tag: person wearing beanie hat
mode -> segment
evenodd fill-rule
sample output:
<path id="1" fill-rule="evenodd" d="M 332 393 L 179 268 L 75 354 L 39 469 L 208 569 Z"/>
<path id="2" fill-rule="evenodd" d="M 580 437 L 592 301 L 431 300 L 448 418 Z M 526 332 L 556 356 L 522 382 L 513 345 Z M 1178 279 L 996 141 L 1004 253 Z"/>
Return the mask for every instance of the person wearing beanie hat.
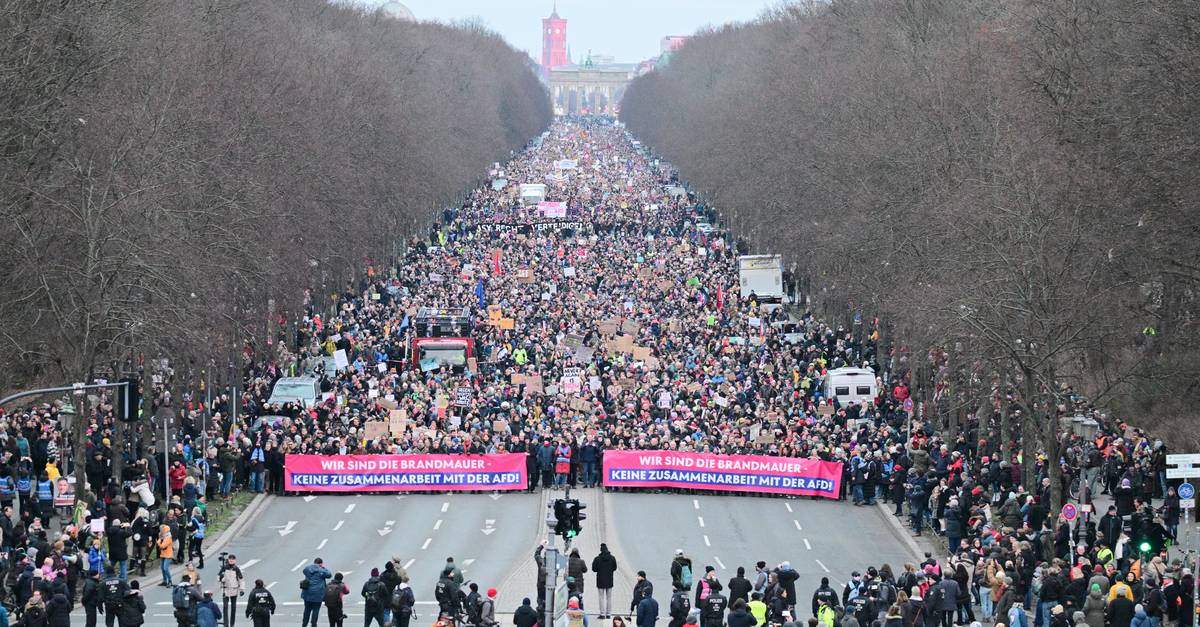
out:
<path id="1" fill-rule="evenodd" d="M 632 599 L 630 606 L 630 613 L 639 612 L 639 606 L 642 600 L 652 597 L 653 591 L 653 584 L 648 580 L 644 569 L 637 571 L 637 579 L 633 590 Z M 654 605 L 654 617 L 657 621 L 657 603 L 655 600 Z"/>
<path id="2" fill-rule="evenodd" d="M 812 615 L 819 618 L 818 611 L 822 603 L 835 610 L 839 605 L 837 592 L 830 587 L 828 577 L 822 576 L 820 585 L 817 590 L 813 593 L 811 602 L 812 610 Z"/>
<path id="3" fill-rule="evenodd" d="M 514 613 L 513 622 L 516 627 L 536 627 L 539 621 L 539 617 L 535 609 L 532 607 L 530 598 L 527 597 L 522 600 L 522 604 Z"/>
<path id="4" fill-rule="evenodd" d="M 611 604 L 612 592 L 614 585 L 614 574 L 617 568 L 617 561 L 605 543 L 600 543 L 600 553 L 592 560 L 591 567 L 595 577 L 599 598 L 599 619 L 605 619 L 610 618 L 612 609 Z"/>
<path id="5" fill-rule="evenodd" d="M 365 603 L 364 627 L 369 627 L 373 620 L 378 620 L 380 627 L 386 626 L 383 609 L 391 603 L 387 590 L 380 577 L 378 568 L 371 568 L 369 579 L 363 584 L 360 593 Z"/>
<path id="6" fill-rule="evenodd" d="M 488 588 L 486 592 L 486 597 L 480 602 L 479 609 L 479 621 L 477 624 L 481 627 L 498 627 L 499 623 L 495 620 L 495 601 L 497 594 L 496 588 Z"/>

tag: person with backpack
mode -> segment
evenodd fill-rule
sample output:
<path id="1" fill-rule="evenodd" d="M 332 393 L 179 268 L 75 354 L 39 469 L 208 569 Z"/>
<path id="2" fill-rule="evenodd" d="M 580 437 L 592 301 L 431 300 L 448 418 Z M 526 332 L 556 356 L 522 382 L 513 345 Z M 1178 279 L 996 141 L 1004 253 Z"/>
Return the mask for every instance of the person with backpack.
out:
<path id="1" fill-rule="evenodd" d="M 98 612 L 103 612 L 103 604 L 104 598 L 103 589 L 100 581 L 99 572 L 89 572 L 82 589 L 81 600 L 81 604 L 85 611 L 85 627 L 96 627 Z"/>
<path id="2" fill-rule="evenodd" d="M 365 604 L 364 627 L 370 627 L 373 620 L 378 620 L 380 627 L 385 627 L 384 614 L 384 607 L 389 602 L 386 587 L 380 578 L 379 568 L 372 568 L 369 579 L 363 585 L 360 592 Z"/>
<path id="3" fill-rule="evenodd" d="M 392 595 L 391 604 L 393 620 L 392 627 L 408 627 L 412 616 L 415 603 L 415 596 L 412 589 L 406 581 L 401 581 L 393 591 Z"/>
<path id="4" fill-rule="evenodd" d="M 498 591 L 494 588 L 489 588 L 486 593 L 485 597 L 480 604 L 478 627 L 498 627 L 499 625 L 495 618 L 495 601 Z"/>
<path id="5" fill-rule="evenodd" d="M 266 587 L 262 579 L 256 579 L 254 588 L 250 591 L 245 612 L 245 616 L 253 621 L 254 627 L 270 627 L 270 619 L 276 608 L 275 601 L 272 594 Z"/>
<path id="6" fill-rule="evenodd" d="M 118 575 L 113 569 L 109 566 L 101 584 L 106 627 L 113 627 L 116 620 L 122 603 L 129 588 L 129 584 Z"/>
<path id="7" fill-rule="evenodd" d="M 120 627 L 139 627 L 145 622 L 144 617 L 146 610 L 146 606 L 145 601 L 141 594 L 139 581 L 135 580 L 129 583 L 129 589 L 126 593 L 125 597 L 120 604 L 118 616 Z"/>
<path id="8" fill-rule="evenodd" d="M 64 593 L 60 592 L 54 594 L 46 607 L 46 615 L 47 627 L 70 627 L 70 621 L 71 605 Z"/>
<path id="9" fill-rule="evenodd" d="M 238 598 L 245 595 L 244 575 L 237 565 L 237 559 L 234 554 L 227 555 L 218 572 L 217 579 L 222 595 L 222 613 L 226 627 L 231 627 L 235 624 Z"/>
<path id="10" fill-rule="evenodd" d="M 669 627 L 682 627 L 690 611 L 692 606 L 689 592 L 683 588 L 681 582 L 674 582 L 673 587 L 674 591 L 670 599 L 668 609 L 670 618 Z"/>
<path id="11" fill-rule="evenodd" d="M 198 587 L 192 585 L 190 575 L 181 575 L 181 582 L 172 589 L 172 601 L 173 613 L 179 627 L 196 627 L 196 610 L 198 604 L 203 598 Z"/>
<path id="12" fill-rule="evenodd" d="M 676 549 L 674 557 L 670 567 L 670 572 L 673 584 L 678 582 L 682 585 L 682 589 L 690 591 L 693 584 L 693 569 L 692 560 L 685 556 L 682 549 Z"/>
<path id="13" fill-rule="evenodd" d="M 334 575 L 332 581 L 325 587 L 323 601 L 325 605 L 330 627 L 342 627 L 346 615 L 344 611 L 344 596 L 350 592 L 349 588 L 344 582 L 344 574 L 340 572 Z"/>
<path id="14" fill-rule="evenodd" d="M 454 579 L 454 572 L 449 566 L 443 570 L 441 577 L 435 585 L 435 599 L 438 604 L 441 615 L 453 618 L 457 616 L 461 604 L 459 584 Z"/>

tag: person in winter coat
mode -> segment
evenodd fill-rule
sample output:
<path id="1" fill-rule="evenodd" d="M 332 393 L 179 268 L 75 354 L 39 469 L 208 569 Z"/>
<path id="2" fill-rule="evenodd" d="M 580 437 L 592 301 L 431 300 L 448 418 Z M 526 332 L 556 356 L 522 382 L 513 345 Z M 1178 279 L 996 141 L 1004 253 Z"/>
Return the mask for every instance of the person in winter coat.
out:
<path id="1" fill-rule="evenodd" d="M 746 602 L 739 598 L 733 602 L 732 608 L 728 615 L 726 620 L 729 627 L 755 627 L 757 622 L 754 616 L 748 611 Z"/>
<path id="2" fill-rule="evenodd" d="M 128 546 L 132 531 L 130 523 L 124 522 L 115 518 L 107 533 L 107 537 L 109 553 L 109 558 L 114 568 L 119 572 L 121 579 L 127 579 L 129 552 Z"/>
<path id="3" fill-rule="evenodd" d="M 587 564 L 581 557 L 578 548 L 572 548 L 569 556 L 567 572 L 568 576 L 573 577 L 575 581 L 580 598 L 582 599 L 584 593 L 585 581 L 583 575 L 588 572 Z"/>
<path id="4" fill-rule="evenodd" d="M 47 627 L 70 627 L 70 621 L 71 605 L 66 596 L 61 593 L 55 593 L 46 607 L 46 621 Z"/>
<path id="5" fill-rule="evenodd" d="M 636 623 L 637 627 L 655 627 L 658 618 L 659 610 L 659 605 L 652 595 L 652 589 L 648 589 L 645 596 L 638 601 L 636 607 Z"/>
<path id="6" fill-rule="evenodd" d="M 957 601 L 959 594 L 959 586 L 957 582 L 954 578 L 947 576 L 936 584 L 940 589 L 942 598 L 940 602 L 939 606 L 936 610 L 942 612 L 942 624 L 948 626 L 954 624 Z M 930 607 L 931 613 L 936 608 Z"/>
<path id="7" fill-rule="evenodd" d="M 696 594 L 693 607 L 697 609 L 702 609 L 709 596 L 714 593 L 722 591 L 723 587 L 718 578 L 714 567 L 706 565 L 704 577 L 700 579 L 696 586 Z"/>
<path id="8" fill-rule="evenodd" d="M 118 612 L 118 619 L 120 627 L 138 627 L 144 623 L 144 615 L 146 611 L 146 605 L 144 599 L 141 594 L 139 581 L 134 580 L 129 583 L 129 589 L 121 603 Z"/>
<path id="9" fill-rule="evenodd" d="M 594 574 L 599 597 L 598 614 L 598 619 L 608 619 L 611 615 L 611 604 L 612 590 L 614 586 L 614 574 L 617 568 L 617 561 L 605 543 L 601 543 L 599 554 L 592 559 L 591 569 Z"/>
<path id="10" fill-rule="evenodd" d="M 749 599 L 749 594 L 752 588 L 752 584 L 745 576 L 745 568 L 739 565 L 736 576 L 730 579 L 727 585 L 729 593 L 729 599 L 732 604 L 736 604 L 736 601 L 741 600 L 748 603 Z"/>
<path id="11" fill-rule="evenodd" d="M 495 601 L 498 593 L 495 588 L 489 588 L 485 597 L 480 604 L 478 627 L 498 627 L 499 623 L 495 620 Z"/>
<path id="12" fill-rule="evenodd" d="M 381 579 L 378 568 L 373 568 L 367 581 L 363 585 L 359 595 L 363 596 L 365 608 L 364 627 L 369 627 L 373 620 L 378 620 L 380 627 L 385 627 L 384 614 L 384 608 L 390 602 L 386 588 Z"/>
<path id="13" fill-rule="evenodd" d="M 313 563 L 305 567 L 302 573 L 305 584 L 300 597 L 304 603 L 304 612 L 302 618 L 302 626 L 307 625 L 317 627 L 321 605 L 325 598 L 326 588 L 326 580 L 331 579 L 333 575 L 323 565 L 322 558 L 316 558 Z"/>
<path id="14" fill-rule="evenodd" d="M 1082 609 L 1085 619 L 1089 626 L 1097 626 L 1104 627 L 1105 623 L 1105 615 L 1107 603 L 1101 587 L 1097 584 L 1093 583 L 1084 601 Z"/>
<path id="15" fill-rule="evenodd" d="M 514 613 L 513 624 L 517 627 L 535 627 L 538 623 L 539 617 L 535 609 L 532 607 L 530 598 L 526 597 Z"/>
<path id="16" fill-rule="evenodd" d="M 793 568 L 788 561 L 783 561 L 775 571 L 778 583 L 786 593 L 787 604 L 790 609 L 795 606 L 797 597 L 795 584 L 799 577 L 799 573 Z"/>
<path id="17" fill-rule="evenodd" d="M 197 627 L 217 627 L 222 616 L 221 610 L 213 600 L 213 596 L 211 592 L 205 592 L 202 600 L 197 604 L 196 611 L 196 623 Z"/>
<path id="18" fill-rule="evenodd" d="M 391 610 L 393 618 L 393 627 L 408 627 L 412 616 L 415 604 L 415 596 L 407 581 L 401 581 L 397 586 L 393 593 Z"/>
<path id="19" fill-rule="evenodd" d="M 692 585 L 695 572 L 691 559 L 685 556 L 682 549 L 676 549 L 674 557 L 670 566 L 670 573 L 673 583 L 680 582 L 684 590 L 691 590 Z"/>
<path id="20" fill-rule="evenodd" d="M 97 614 L 103 603 L 103 590 L 101 586 L 98 572 L 91 572 L 85 580 L 82 588 L 81 603 L 84 608 L 85 612 L 86 627 L 95 627 L 97 623 Z"/>
<path id="21" fill-rule="evenodd" d="M 645 571 L 638 571 L 635 585 L 633 591 L 630 612 L 633 613 L 637 611 L 641 600 L 648 597 L 652 596 L 653 590 L 653 584 L 647 579 Z M 657 603 L 655 603 L 655 620 L 657 617 Z"/>
<path id="22" fill-rule="evenodd" d="M 249 594 L 245 615 L 253 621 L 254 627 L 270 627 L 270 618 L 276 608 L 275 601 L 270 591 L 266 588 L 262 579 L 256 579 L 254 587 Z"/>
<path id="23" fill-rule="evenodd" d="M 339 572 L 335 574 L 333 578 L 325 587 L 323 600 L 331 627 L 341 627 L 346 616 L 344 609 L 344 596 L 350 592 L 349 588 L 344 582 L 344 574 Z"/>
<path id="24" fill-rule="evenodd" d="M 1135 614 L 1135 605 L 1133 601 L 1122 595 L 1114 598 L 1108 605 L 1106 613 L 1106 624 L 1115 627 L 1123 626 L 1131 624 Z"/>
<path id="25" fill-rule="evenodd" d="M 159 533 L 156 545 L 158 549 L 158 554 L 160 558 L 160 565 L 162 577 L 162 585 L 169 588 L 172 584 L 170 572 L 170 566 L 174 556 L 174 542 L 169 524 L 162 524 L 159 529 Z"/>

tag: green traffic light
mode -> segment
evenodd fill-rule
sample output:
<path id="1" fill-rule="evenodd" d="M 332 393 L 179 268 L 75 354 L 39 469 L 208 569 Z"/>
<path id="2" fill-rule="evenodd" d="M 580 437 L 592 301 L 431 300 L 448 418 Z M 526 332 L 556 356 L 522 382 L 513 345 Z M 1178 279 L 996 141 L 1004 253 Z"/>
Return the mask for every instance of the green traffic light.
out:
<path id="1" fill-rule="evenodd" d="M 1143 541 L 1140 545 L 1140 551 L 1144 553 L 1150 551 L 1152 547 L 1150 543 Z"/>

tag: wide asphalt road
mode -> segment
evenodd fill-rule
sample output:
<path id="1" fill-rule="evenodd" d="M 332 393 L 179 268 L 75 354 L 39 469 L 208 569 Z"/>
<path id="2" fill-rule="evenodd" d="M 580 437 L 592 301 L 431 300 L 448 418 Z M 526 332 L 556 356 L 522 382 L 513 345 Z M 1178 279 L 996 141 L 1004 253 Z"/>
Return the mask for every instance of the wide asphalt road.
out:
<path id="1" fill-rule="evenodd" d="M 545 502 L 562 495 L 561 491 L 544 494 L 509 493 L 481 494 L 275 497 L 225 549 L 237 556 L 250 588 L 256 578 L 264 579 L 280 606 L 275 619 L 280 624 L 297 624 L 302 614 L 299 585 L 302 568 L 320 556 L 331 571 L 344 573 L 351 589 L 346 610 L 352 621 L 362 620 L 361 588 L 371 570 L 396 555 L 407 568 L 418 600 L 418 622 L 434 619 L 433 587 L 448 557 L 454 557 L 468 580 L 501 590 L 498 612 L 511 612 L 524 596 L 532 596 L 536 572 L 531 559 L 532 550 L 545 535 Z M 664 610 L 670 594 L 669 565 L 677 548 L 692 558 L 698 578 L 710 564 L 725 584 L 742 565 L 751 576 L 758 559 L 772 567 L 787 559 L 800 574 L 796 588 L 803 608 L 823 575 L 839 590 L 852 571 L 887 562 L 895 569 L 916 558 L 874 507 L 855 507 L 843 502 L 703 495 L 699 496 L 576 490 L 571 494 L 589 505 L 583 533 L 575 542 L 589 566 L 602 541 L 616 554 L 619 564 L 613 605 L 626 614 L 636 570 L 646 570 Z M 147 589 L 147 625 L 174 625 L 168 589 L 152 586 Z M 216 591 L 216 556 L 210 554 L 201 575 L 203 588 Z M 597 604 L 593 573 L 586 574 L 585 607 L 594 614 Z M 250 624 L 244 618 L 244 598 L 239 607 L 238 623 Z"/>
<path id="2" fill-rule="evenodd" d="M 608 494 L 606 502 L 609 545 L 632 571 L 645 570 L 663 609 L 671 593 L 670 564 L 677 548 L 692 559 L 695 579 L 703 575 L 706 566 L 714 566 L 722 585 L 735 575 L 737 567 L 743 566 L 752 581 L 756 562 L 764 560 L 771 569 L 786 560 L 798 571 L 797 592 L 800 608 L 807 608 L 813 591 L 819 586 L 822 575 L 829 577 L 831 585 L 840 593 L 851 572 L 887 563 L 898 573 L 905 561 L 915 561 L 916 557 L 896 534 L 875 507 L 856 507 L 848 503 L 822 500 L 723 496 L 698 496 L 617 492 Z M 808 617 L 808 609 L 801 609 L 801 617 Z"/>
<path id="3" fill-rule="evenodd" d="M 432 591 L 448 556 L 454 558 L 468 580 L 477 582 L 482 592 L 489 587 L 500 587 L 518 562 L 527 559 L 535 541 L 535 530 L 544 529 L 540 494 L 501 493 L 497 494 L 399 495 L 334 495 L 277 497 L 225 550 L 237 556 L 250 590 L 255 579 L 261 578 L 275 595 L 279 608 L 273 621 L 277 624 L 298 624 L 303 612 L 299 586 L 302 568 L 320 556 L 331 571 L 344 573 L 351 592 L 347 597 L 348 624 L 358 624 L 363 613 L 360 590 L 373 567 L 381 568 L 393 556 L 400 557 L 409 574 L 419 606 L 420 620 L 436 618 Z M 147 625 L 174 625 L 168 589 L 153 586 L 146 591 Z M 218 603 L 216 555 L 206 555 L 206 567 L 201 573 L 202 587 L 213 590 Z M 250 625 L 244 616 L 244 597 L 239 604 L 238 623 Z M 320 622 L 326 624 L 324 610 Z"/>

